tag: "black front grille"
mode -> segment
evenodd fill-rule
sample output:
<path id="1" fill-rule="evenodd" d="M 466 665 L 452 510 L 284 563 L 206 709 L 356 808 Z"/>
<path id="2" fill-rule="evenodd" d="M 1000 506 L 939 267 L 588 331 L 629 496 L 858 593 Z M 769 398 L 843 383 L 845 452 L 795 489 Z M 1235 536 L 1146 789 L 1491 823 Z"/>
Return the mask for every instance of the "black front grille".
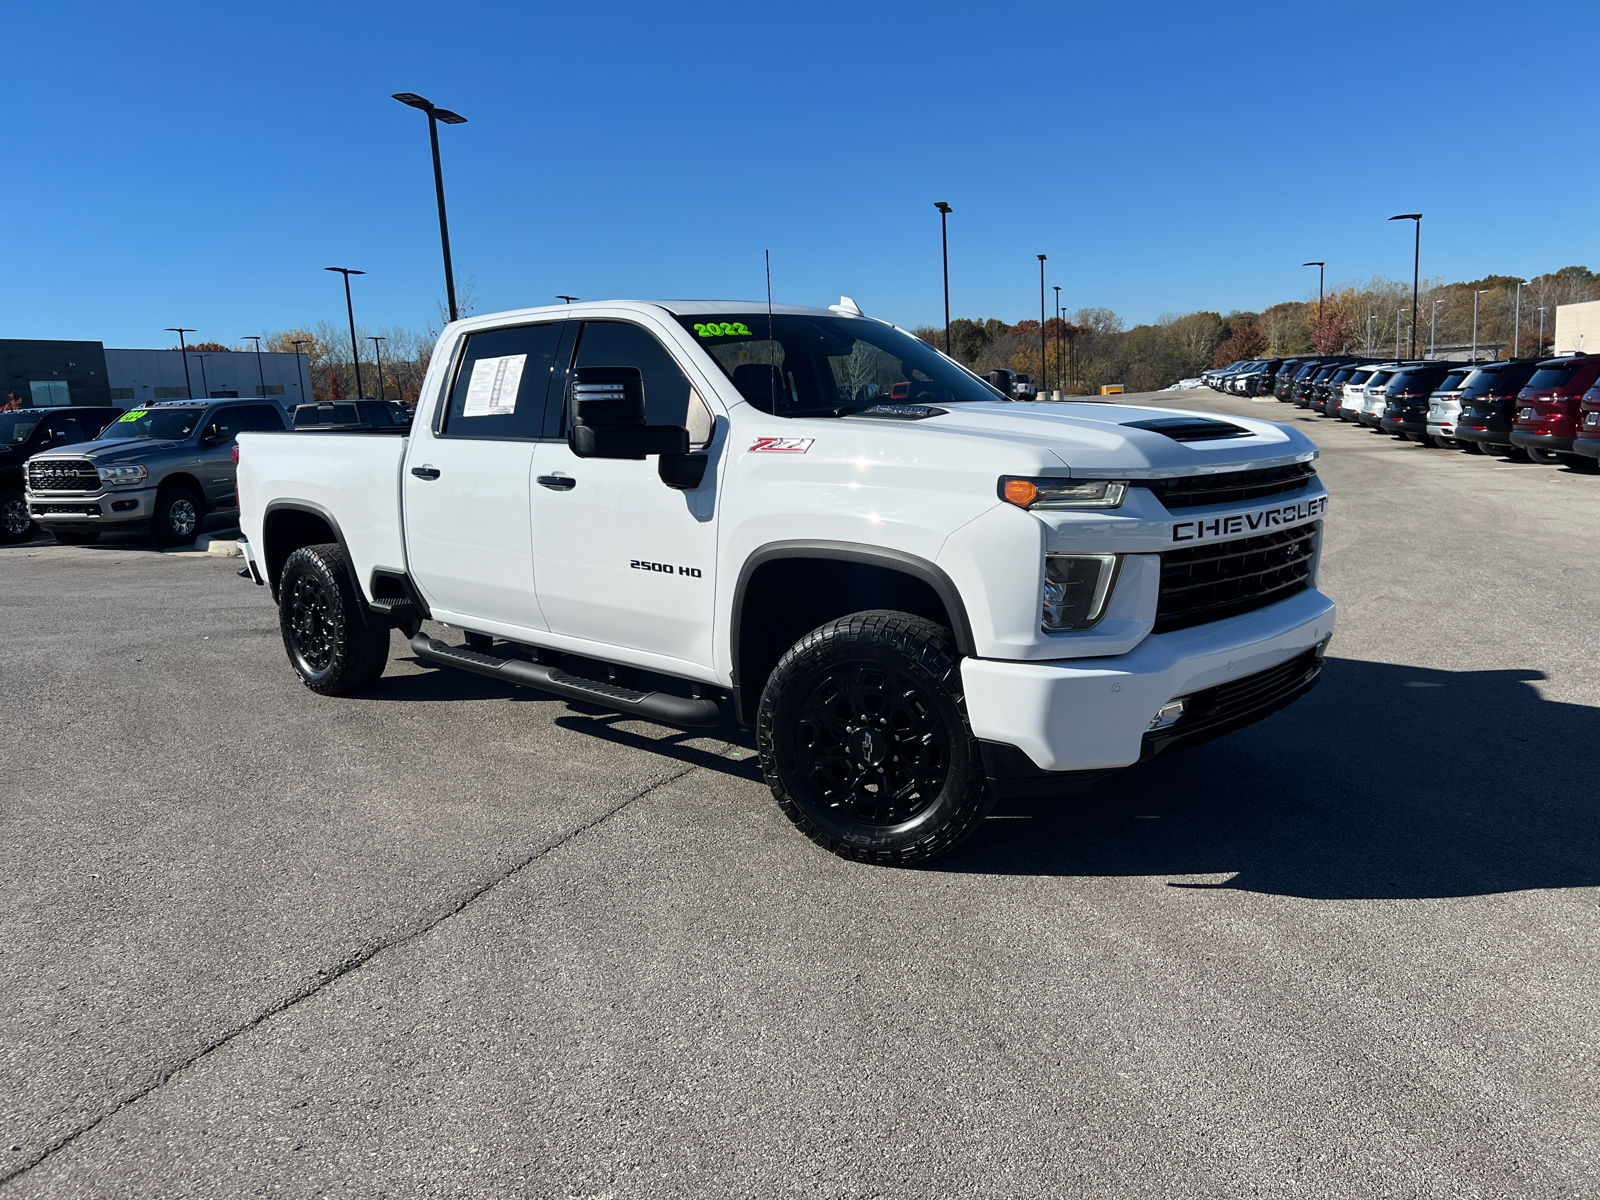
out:
<path id="1" fill-rule="evenodd" d="M 1178 724 L 1167 729 L 1145 734 L 1141 758 L 1146 759 L 1167 751 L 1200 744 L 1256 722 L 1292 702 L 1319 682 L 1323 663 L 1320 646 L 1309 650 L 1275 667 L 1195 693 L 1188 697 L 1185 712 Z"/>
<path id="2" fill-rule="evenodd" d="M 98 471 L 90 462 L 81 460 L 36 460 L 28 463 L 28 479 L 30 488 L 35 491 L 97 491 L 100 486 Z"/>
<path id="3" fill-rule="evenodd" d="M 1270 468 L 1157 480 L 1137 480 L 1133 484 L 1151 490 L 1168 510 L 1216 504 L 1246 502 L 1307 487 L 1316 476 L 1316 470 L 1309 461 Z"/>
<path id="4" fill-rule="evenodd" d="M 1161 633 L 1182 629 L 1251 611 L 1307 589 L 1320 528 L 1320 521 L 1264 535 L 1162 553 L 1161 586 L 1154 632 Z"/>

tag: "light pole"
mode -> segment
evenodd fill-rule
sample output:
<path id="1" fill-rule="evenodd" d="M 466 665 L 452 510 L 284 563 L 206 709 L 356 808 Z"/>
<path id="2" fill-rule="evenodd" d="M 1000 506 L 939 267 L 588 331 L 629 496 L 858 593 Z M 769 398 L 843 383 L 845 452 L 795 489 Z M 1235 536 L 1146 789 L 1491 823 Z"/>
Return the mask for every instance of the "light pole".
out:
<path id="1" fill-rule="evenodd" d="M 1520 292 L 1524 281 L 1518 280 L 1516 288 L 1514 327 L 1514 358 L 1520 357 Z"/>
<path id="2" fill-rule="evenodd" d="M 1397 309 L 1396 353 L 1396 359 L 1401 360 L 1401 326 L 1404 309 Z M 1414 344 L 1412 356 L 1414 359 Z"/>
<path id="3" fill-rule="evenodd" d="M 386 400 L 381 360 L 381 342 L 387 338 L 379 335 L 369 335 L 367 340 L 374 341 L 376 365 L 379 381 L 380 401 Z"/>
<path id="4" fill-rule="evenodd" d="M 294 373 L 299 374 L 299 363 L 302 353 L 301 346 L 310 346 L 310 342 L 302 337 L 301 341 L 291 341 L 289 345 L 294 347 Z M 315 399 L 309 395 L 310 389 L 307 385 L 306 379 L 301 379 L 301 405 L 308 405 Z M 306 374 L 310 374 L 310 370 L 306 370 Z"/>
<path id="5" fill-rule="evenodd" d="M 1367 324 L 1366 353 L 1370 356 L 1372 352 L 1372 333 L 1373 313 L 1369 308 L 1369 316 Z"/>
<path id="6" fill-rule="evenodd" d="M 183 335 L 196 330 L 190 328 L 174 327 L 166 327 L 165 331 L 180 332 L 180 349 L 182 350 L 186 385 L 186 392 L 189 398 L 193 399 L 191 382 L 188 365 L 186 345 Z"/>
<path id="7" fill-rule="evenodd" d="M 1325 262 L 1306 262 L 1301 265 L 1308 267 L 1314 265 L 1319 267 L 1319 297 L 1318 320 L 1319 326 L 1323 317 L 1323 309 L 1325 266 Z"/>
<path id="8" fill-rule="evenodd" d="M 257 335 L 241 335 L 241 340 L 250 340 L 254 342 L 254 348 L 258 363 L 258 378 L 260 382 L 259 396 L 266 398 L 266 386 L 264 382 L 264 372 L 262 364 L 260 344 L 261 337 Z"/>
<path id="9" fill-rule="evenodd" d="M 580 297 L 568 295 L 558 295 L 555 297 L 562 300 L 566 303 L 570 304 L 580 299 Z"/>
<path id="10" fill-rule="evenodd" d="M 1411 356 L 1415 359 L 1415 328 L 1416 324 L 1420 253 L 1420 223 L 1423 214 L 1401 214 L 1392 217 L 1388 220 L 1413 219 L 1415 228 L 1414 271 L 1412 317 L 1412 331 Z"/>
<path id="11" fill-rule="evenodd" d="M 1544 332 L 1546 307 L 1542 306 L 1537 309 L 1540 315 L 1540 326 L 1539 343 L 1536 349 L 1536 354 L 1543 355 L 1543 336 Z"/>
<path id="12" fill-rule="evenodd" d="M 1479 289 L 1474 296 L 1474 306 L 1472 352 L 1472 361 L 1476 363 L 1478 356 L 1477 350 L 1478 344 L 1479 312 L 1479 298 L 1490 289 Z"/>
<path id="13" fill-rule="evenodd" d="M 941 216 L 941 233 L 944 291 L 945 333 L 945 351 L 947 358 L 951 356 L 950 320 L 949 309 L 948 258 L 947 217 L 953 210 L 949 204 L 943 201 L 934 203 Z"/>
<path id="14" fill-rule="evenodd" d="M 1061 290 L 1060 285 L 1052 285 L 1055 293 L 1055 317 L 1058 323 L 1057 334 L 1057 377 L 1058 387 L 1062 384 L 1064 372 L 1062 358 L 1062 324 L 1060 294 Z"/>
<path id="15" fill-rule="evenodd" d="M 465 123 L 467 119 L 452 111 L 438 108 L 425 98 L 413 93 L 395 93 L 392 98 L 427 113 L 435 179 L 449 316 L 452 322 L 459 319 L 453 276 L 437 129 L 437 123 L 456 124 Z"/>
<path id="16" fill-rule="evenodd" d="M 205 358 L 211 356 L 204 353 L 197 353 L 197 357 L 200 363 L 200 367 L 202 375 L 202 387 L 205 394 L 204 398 L 210 399 L 209 390 L 204 363 Z"/>
<path id="17" fill-rule="evenodd" d="M 364 391 L 361 380 L 358 345 L 353 315 L 349 278 L 350 274 L 365 274 L 364 271 L 339 267 L 325 267 L 327 271 L 338 272 L 343 275 L 353 353 L 357 398 L 362 398 Z"/>
<path id="18" fill-rule="evenodd" d="M 1046 358 L 1046 340 L 1045 327 L 1046 305 L 1045 270 L 1046 255 L 1039 253 L 1038 258 L 1040 263 L 1041 343 L 1041 391 L 1048 381 Z"/>
<path id="19" fill-rule="evenodd" d="M 1435 298 L 1432 303 L 1432 317 L 1430 325 L 1430 351 L 1429 358 L 1433 358 L 1436 352 L 1436 334 L 1437 308 L 1440 301 L 1439 298 Z"/>

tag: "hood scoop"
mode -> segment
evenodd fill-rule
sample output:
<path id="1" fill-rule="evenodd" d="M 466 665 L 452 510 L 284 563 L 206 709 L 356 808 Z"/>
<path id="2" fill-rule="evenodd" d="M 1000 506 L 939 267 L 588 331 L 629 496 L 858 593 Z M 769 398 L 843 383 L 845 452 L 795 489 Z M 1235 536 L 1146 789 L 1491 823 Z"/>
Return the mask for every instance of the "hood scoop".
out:
<path id="1" fill-rule="evenodd" d="M 920 420 L 935 416 L 946 415 L 949 410 L 932 406 L 916 404 L 879 404 L 845 415 L 884 418 L 900 420 Z"/>
<path id="2" fill-rule="evenodd" d="M 1204 441 L 1253 436 L 1251 431 L 1230 423 L 1199 417 L 1173 417 L 1122 423 L 1125 427 L 1136 428 L 1160 434 L 1179 442 Z"/>

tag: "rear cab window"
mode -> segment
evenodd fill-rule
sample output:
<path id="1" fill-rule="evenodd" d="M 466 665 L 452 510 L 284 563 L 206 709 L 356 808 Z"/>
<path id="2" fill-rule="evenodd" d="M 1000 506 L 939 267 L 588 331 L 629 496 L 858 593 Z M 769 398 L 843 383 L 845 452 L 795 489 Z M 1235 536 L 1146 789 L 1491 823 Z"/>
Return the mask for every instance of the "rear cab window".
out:
<path id="1" fill-rule="evenodd" d="M 536 439 L 544 435 L 546 420 L 546 399 L 567 322 L 563 321 L 482 330 L 468 334 L 459 358 L 454 380 L 435 432 L 439 437 Z"/>

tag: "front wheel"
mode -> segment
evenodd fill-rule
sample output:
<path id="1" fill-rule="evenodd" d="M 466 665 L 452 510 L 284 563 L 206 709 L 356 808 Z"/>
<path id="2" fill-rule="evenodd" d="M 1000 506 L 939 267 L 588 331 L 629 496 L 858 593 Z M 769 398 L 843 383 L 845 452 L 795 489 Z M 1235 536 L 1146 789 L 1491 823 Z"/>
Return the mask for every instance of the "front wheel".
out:
<path id="1" fill-rule="evenodd" d="M 23 541 L 31 535 L 35 527 L 21 489 L 0 492 L 0 545 Z"/>
<path id="2" fill-rule="evenodd" d="M 164 546 L 173 546 L 191 543 L 195 540 L 202 517 L 202 504 L 195 494 L 181 487 L 174 487 L 160 492 L 156 502 L 152 525 L 152 533 L 158 543 Z"/>
<path id="3" fill-rule="evenodd" d="M 344 550 L 337 543 L 302 547 L 289 555 L 282 572 L 279 595 L 280 629 L 290 662 L 307 687 L 320 694 L 334 696 L 347 695 L 367 688 L 382 675 L 388 656 L 390 642 L 389 629 L 369 624 L 351 578 Z"/>
<path id="4" fill-rule="evenodd" d="M 929 620 L 899 612 L 875 609 L 834 620 L 807 634 L 783 656 L 765 685 L 757 713 L 757 742 L 766 779 L 782 811 L 808 837 L 840 857 L 884 865 L 908 865 L 938 857 L 967 838 L 995 804 L 964 709 L 958 653 L 949 630 Z"/>

